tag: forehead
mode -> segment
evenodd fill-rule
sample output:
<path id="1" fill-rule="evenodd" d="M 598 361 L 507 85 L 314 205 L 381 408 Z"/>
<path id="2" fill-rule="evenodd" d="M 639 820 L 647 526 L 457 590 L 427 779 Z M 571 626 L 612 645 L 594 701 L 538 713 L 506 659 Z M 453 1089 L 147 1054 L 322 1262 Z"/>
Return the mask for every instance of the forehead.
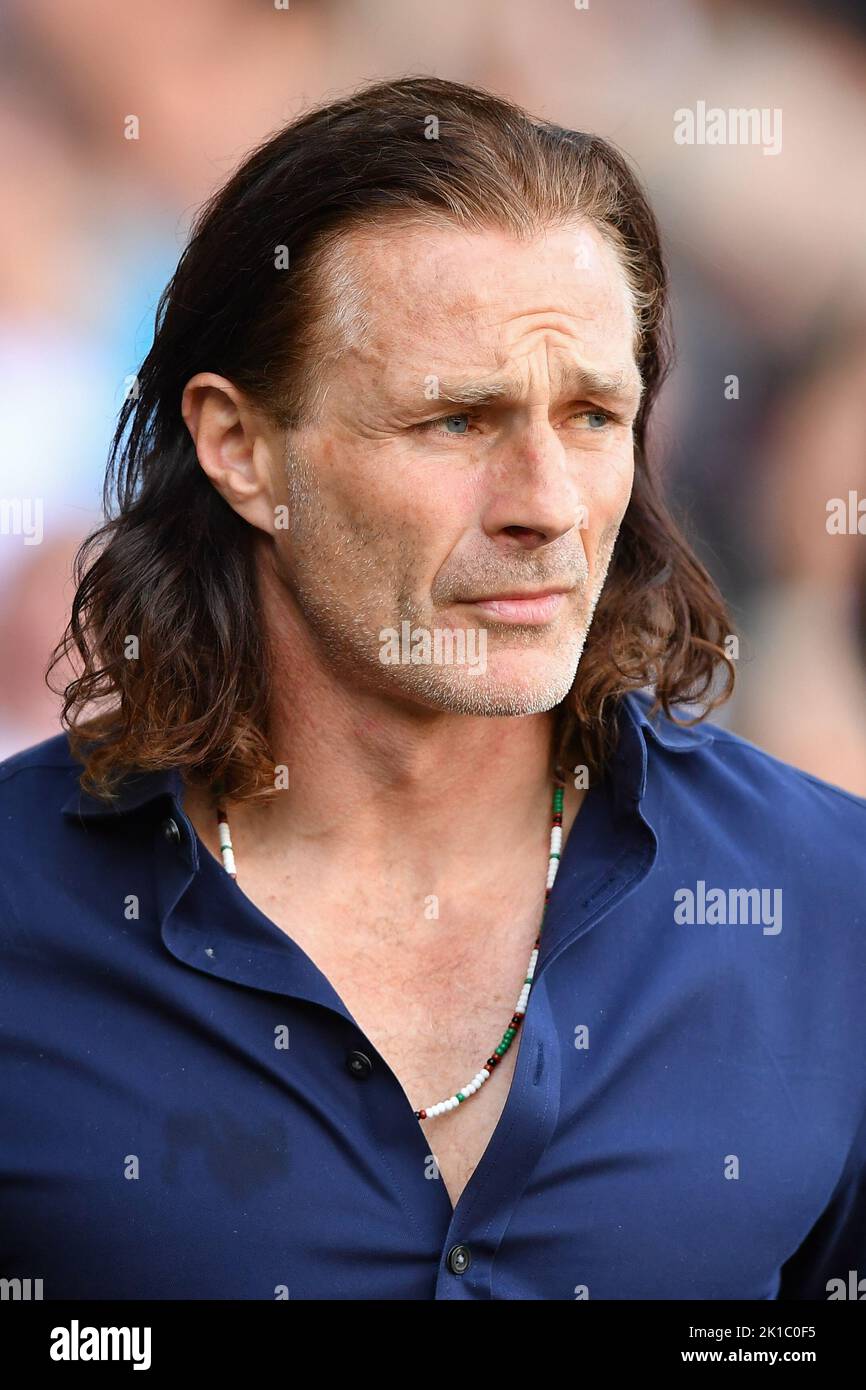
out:
<path id="1" fill-rule="evenodd" d="M 634 322 L 627 282 L 615 251 L 591 225 L 577 221 L 522 241 L 503 230 L 467 231 L 456 227 L 392 226 L 374 236 L 353 236 L 349 257 L 363 302 L 364 336 L 349 356 L 381 372 L 386 385 L 407 375 L 467 366 L 491 370 L 516 363 L 540 348 L 597 367 L 619 370 L 633 364 Z"/>

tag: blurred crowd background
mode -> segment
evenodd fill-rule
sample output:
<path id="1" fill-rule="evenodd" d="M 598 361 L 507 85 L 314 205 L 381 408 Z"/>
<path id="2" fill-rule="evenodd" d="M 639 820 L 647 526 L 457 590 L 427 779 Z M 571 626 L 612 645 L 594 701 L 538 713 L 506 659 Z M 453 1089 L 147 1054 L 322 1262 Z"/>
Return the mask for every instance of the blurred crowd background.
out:
<path id="1" fill-rule="evenodd" d="M 866 497 L 866 231 L 866 8 L 853 1 L 743 0 L 377 0 L 67 0 L 6 0 L 0 15 L 0 144 L 5 208 L 0 227 L 0 498 L 43 498 L 43 532 L 38 544 L 6 524 L 0 536 L 0 757 L 58 731 L 58 700 L 44 686 L 45 664 L 69 614 L 75 546 L 101 518 L 101 488 L 111 430 L 127 383 L 149 347 L 158 296 L 172 273 L 196 209 L 259 140 L 309 106 L 370 80 L 412 73 L 433 74 L 486 86 L 561 124 L 605 135 L 633 158 L 661 222 L 673 281 L 678 363 L 663 397 L 657 431 L 673 506 L 730 603 L 741 634 L 736 697 L 714 717 L 777 756 L 864 796 L 866 787 L 866 535 L 827 533 L 828 500 Z M 707 107 L 780 109 L 783 148 L 771 156 L 755 145 L 682 146 L 673 139 L 676 109 Z M 140 139 L 123 138 L 128 115 L 139 117 Z M 737 376 L 738 399 L 725 385 Z"/>

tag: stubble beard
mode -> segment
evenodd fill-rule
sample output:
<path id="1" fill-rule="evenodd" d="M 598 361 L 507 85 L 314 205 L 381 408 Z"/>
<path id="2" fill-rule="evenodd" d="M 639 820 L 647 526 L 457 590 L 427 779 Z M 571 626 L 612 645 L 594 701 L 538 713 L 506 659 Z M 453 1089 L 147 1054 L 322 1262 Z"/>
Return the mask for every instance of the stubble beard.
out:
<path id="1" fill-rule="evenodd" d="M 486 633 L 487 670 L 476 672 L 461 664 L 383 663 L 380 658 L 385 630 L 401 632 L 401 624 L 409 623 L 408 632 L 446 628 L 453 634 L 459 629 L 431 618 L 415 596 L 410 580 L 411 556 L 392 549 L 389 564 L 374 543 L 386 534 L 369 525 L 364 532 L 336 532 L 321 498 L 315 471 L 304 456 L 289 447 L 286 452 L 290 523 L 287 534 L 295 559 L 290 585 L 296 606 L 326 661 L 356 688 L 360 685 L 447 713 L 481 717 L 525 716 L 550 711 L 570 694 L 610 567 L 619 526 L 604 532 L 598 548 L 591 599 L 578 626 L 566 631 L 550 658 L 556 670 L 524 680 L 496 675 L 497 646 L 504 638 L 513 651 L 521 647 L 532 650 L 552 641 L 539 626 L 513 624 L 465 625 L 466 632 L 476 626 Z M 350 565 L 355 579 L 361 574 L 370 581 L 359 586 L 364 597 L 353 605 L 333 579 Z M 309 564 L 296 562 L 309 555 Z"/>

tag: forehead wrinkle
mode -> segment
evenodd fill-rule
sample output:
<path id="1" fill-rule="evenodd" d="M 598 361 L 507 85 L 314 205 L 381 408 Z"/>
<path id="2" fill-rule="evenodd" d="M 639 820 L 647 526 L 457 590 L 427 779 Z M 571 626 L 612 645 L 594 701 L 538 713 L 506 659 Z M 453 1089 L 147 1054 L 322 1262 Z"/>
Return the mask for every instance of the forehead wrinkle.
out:
<path id="1" fill-rule="evenodd" d="M 389 395 L 404 398 L 406 357 L 416 355 L 418 322 L 409 311 L 396 323 L 390 302 L 388 267 L 370 261 L 353 267 L 346 279 L 354 279 L 356 293 L 360 278 L 365 292 L 364 332 L 343 334 L 344 357 L 381 372 L 383 387 L 391 377 Z M 438 285 L 435 278 L 426 301 L 427 328 L 445 329 L 450 340 L 447 351 L 454 363 L 454 333 L 458 326 L 472 357 L 479 346 L 478 329 L 492 327 L 484 321 L 498 308 L 498 296 L 479 295 L 476 286 L 451 299 L 442 296 L 450 287 Z M 511 379 L 509 356 L 500 343 L 493 348 L 494 366 L 490 376 L 439 377 L 437 398 L 453 404 L 474 406 L 521 395 L 523 389 L 518 378 Z M 573 377 L 575 390 L 601 394 L 616 400 L 641 399 L 643 386 L 636 363 L 615 373 L 568 365 L 562 375 Z M 631 331 L 633 353 L 636 349 L 633 304 L 618 259 L 602 241 L 603 262 L 613 273 L 613 282 L 592 287 L 603 296 L 605 312 L 619 298 L 626 312 L 626 322 Z M 570 318 L 573 310 L 547 305 L 521 311 L 519 318 Z M 419 387 L 435 372 L 435 367 L 426 365 L 415 379 Z M 388 247 L 404 258 L 408 246 L 398 241 Z M 396 380 L 390 369 L 403 365 Z M 344 319 L 355 317 L 344 305 Z M 406 356 L 397 345 L 402 338 Z M 435 352 L 426 360 L 435 364 Z"/>
<path id="2" fill-rule="evenodd" d="M 554 382 L 553 390 L 563 394 L 568 391 L 581 392 L 624 400 L 635 395 L 639 401 L 645 386 L 636 367 L 633 372 L 624 368 L 612 373 L 597 370 L 587 366 L 570 365 L 553 374 Z M 439 380 L 437 398 L 450 404 L 478 405 L 504 398 L 514 399 L 521 395 L 522 379 L 512 374 L 505 377 L 473 380 L 456 378 Z"/>

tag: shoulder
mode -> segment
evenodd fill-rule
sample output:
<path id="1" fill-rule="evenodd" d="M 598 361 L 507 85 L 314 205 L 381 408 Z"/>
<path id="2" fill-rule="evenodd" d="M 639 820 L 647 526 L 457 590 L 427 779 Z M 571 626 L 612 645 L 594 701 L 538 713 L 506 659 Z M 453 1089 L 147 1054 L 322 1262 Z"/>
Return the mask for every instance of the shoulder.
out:
<path id="1" fill-rule="evenodd" d="M 59 812 L 62 804 L 75 788 L 82 768 L 71 754 L 66 733 L 62 732 L 24 749 L 0 761 L 0 815 L 17 819 L 41 802 L 43 814 L 54 808 L 43 799 L 53 793 L 57 799 L 56 808 Z"/>
<path id="2" fill-rule="evenodd" d="M 0 760 L 0 947 L 31 948 L 32 942 L 23 923 L 40 908 L 66 878 L 66 872 L 74 857 L 65 844 L 63 807 L 76 790 L 81 767 L 72 757 L 66 734 L 61 733 Z"/>
<path id="3" fill-rule="evenodd" d="M 866 868 L 866 799 L 771 755 L 743 737 L 706 719 L 686 728 L 659 712 L 648 719 L 651 698 L 642 694 L 629 697 L 637 719 L 648 733 L 649 763 L 667 792 L 676 796 L 678 789 L 693 805 L 699 802 L 705 818 L 725 821 L 730 830 L 745 833 L 752 830 L 764 842 L 782 834 L 813 850 L 823 845 L 831 851 L 856 855 Z"/>
<path id="4" fill-rule="evenodd" d="M 23 882 L 28 870 L 49 861 L 54 863 L 63 843 L 63 808 L 78 791 L 81 765 L 72 757 L 65 732 L 17 752 L 0 763 L 0 880 L 11 891 L 11 884 Z"/>

